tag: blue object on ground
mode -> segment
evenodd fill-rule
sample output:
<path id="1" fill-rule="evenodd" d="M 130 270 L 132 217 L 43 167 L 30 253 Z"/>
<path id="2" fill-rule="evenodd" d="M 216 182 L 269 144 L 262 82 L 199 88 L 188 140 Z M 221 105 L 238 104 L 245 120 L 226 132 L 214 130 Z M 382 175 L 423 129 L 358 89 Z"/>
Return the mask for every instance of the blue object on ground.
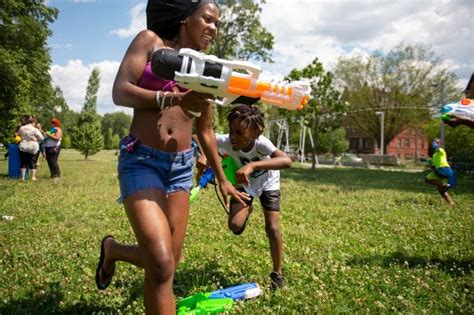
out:
<path id="1" fill-rule="evenodd" d="M 235 301 L 244 299 L 246 291 L 253 289 L 257 287 L 257 283 L 245 283 L 243 284 L 237 285 L 229 288 L 212 291 L 210 295 L 209 294 L 209 299 L 224 298 L 231 298 Z"/>
<path id="2" fill-rule="evenodd" d="M 12 178 L 19 178 L 20 176 L 20 167 L 21 165 L 19 152 L 19 148 L 18 144 L 8 144 L 7 149 L 8 147 L 8 176 Z"/>

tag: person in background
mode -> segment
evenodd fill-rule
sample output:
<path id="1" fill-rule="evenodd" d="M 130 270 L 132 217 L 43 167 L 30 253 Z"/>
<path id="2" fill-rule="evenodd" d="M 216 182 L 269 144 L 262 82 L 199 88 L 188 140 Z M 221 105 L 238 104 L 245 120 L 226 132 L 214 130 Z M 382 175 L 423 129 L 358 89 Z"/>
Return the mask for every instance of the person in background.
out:
<path id="1" fill-rule="evenodd" d="M 55 118 L 50 120 L 50 129 L 45 132 L 46 137 L 44 141 L 44 147 L 46 159 L 49 167 L 52 179 L 56 179 L 60 178 L 61 174 L 60 169 L 58 162 L 58 158 L 61 150 L 61 141 L 63 134 L 62 130 L 60 127 L 60 121 Z"/>
<path id="2" fill-rule="evenodd" d="M 44 138 L 43 140 L 39 142 L 39 151 L 35 156 L 35 162 L 38 169 L 39 164 L 40 166 L 39 160 L 39 156 L 41 155 L 44 161 L 46 158 L 44 146 Z M 45 133 L 42 127 L 41 123 L 37 122 L 35 126 L 43 135 L 43 137 Z"/>
<path id="3" fill-rule="evenodd" d="M 39 130 L 35 127 L 36 121 L 34 117 L 30 116 L 27 118 L 22 120 L 22 125 L 18 131 L 18 135 L 22 138 L 19 144 L 20 164 L 20 171 L 21 179 L 24 180 L 26 179 L 26 172 L 28 168 L 31 176 L 31 180 L 35 181 L 37 180 L 36 173 L 36 164 L 35 157 L 39 150 L 39 141 L 42 141 L 44 137 Z"/>
<path id="4" fill-rule="evenodd" d="M 453 201 L 447 191 L 456 184 L 456 179 L 454 171 L 451 168 L 447 160 L 447 155 L 445 151 L 442 147 L 442 143 L 441 140 L 436 138 L 432 142 L 432 148 L 434 152 L 431 160 L 433 171 L 428 174 L 425 179 L 425 183 L 436 186 L 439 193 L 448 204 L 454 205 Z"/>

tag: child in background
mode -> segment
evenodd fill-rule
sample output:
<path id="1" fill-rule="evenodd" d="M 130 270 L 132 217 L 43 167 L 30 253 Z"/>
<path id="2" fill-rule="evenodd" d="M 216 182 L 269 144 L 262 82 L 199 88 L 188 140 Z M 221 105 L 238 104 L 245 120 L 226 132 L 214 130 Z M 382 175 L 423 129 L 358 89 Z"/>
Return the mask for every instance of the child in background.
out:
<path id="1" fill-rule="evenodd" d="M 434 139 L 431 144 L 434 151 L 432 158 L 432 165 L 433 171 L 428 174 L 425 179 L 426 183 L 436 186 L 440 194 L 447 203 L 454 206 L 454 203 L 449 195 L 447 191 L 456 184 L 456 180 L 455 175 L 449 164 L 447 160 L 447 155 L 444 149 L 441 147 L 442 143 L 440 139 Z"/>
<path id="2" fill-rule="evenodd" d="M 244 205 L 233 199 L 230 202 L 230 211 L 228 221 L 228 227 L 234 234 L 239 235 L 244 231 L 250 214 L 253 208 L 252 204 L 253 198 L 259 197 L 264 214 L 266 233 L 268 237 L 273 265 L 273 270 L 270 275 L 272 290 L 283 287 L 285 282 L 282 272 L 282 238 L 280 226 L 280 169 L 291 167 L 291 159 L 283 152 L 275 147 L 271 141 L 262 135 L 264 128 L 263 114 L 255 105 L 240 105 L 231 109 L 227 117 L 229 129 L 229 134 L 216 134 L 216 138 L 219 149 L 223 155 L 230 155 L 234 160 L 239 168 L 236 174 L 237 188 L 253 197 Z M 198 162 L 198 168 L 207 165 L 203 155 Z"/>

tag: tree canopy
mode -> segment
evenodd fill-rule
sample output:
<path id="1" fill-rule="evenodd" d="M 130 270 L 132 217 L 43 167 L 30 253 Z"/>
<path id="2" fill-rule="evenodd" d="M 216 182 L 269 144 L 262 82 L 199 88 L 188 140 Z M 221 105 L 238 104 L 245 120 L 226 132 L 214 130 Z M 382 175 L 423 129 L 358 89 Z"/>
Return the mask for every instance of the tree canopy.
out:
<path id="1" fill-rule="evenodd" d="M 453 96 L 457 91 L 455 84 L 456 76 L 442 67 L 442 60 L 434 55 L 430 48 L 420 44 L 412 45 L 402 43 L 386 54 L 376 52 L 368 57 L 358 55 L 339 59 L 335 72 L 338 85 L 343 89 L 343 100 L 348 103 L 347 122 L 352 126 L 380 142 L 381 132 L 381 120 L 375 113 L 382 110 L 385 114 L 384 129 L 385 146 L 406 127 L 414 127 L 429 120 L 433 113 L 439 110 L 439 97 L 440 89 L 434 86 L 443 82 L 444 86 L 445 100 Z"/>
<path id="2" fill-rule="evenodd" d="M 212 45 L 209 49 L 208 53 L 224 59 L 235 60 L 259 60 L 268 62 L 272 61 L 271 57 L 274 41 L 273 35 L 265 28 L 260 23 L 261 4 L 266 1 L 260 1 L 244 0 L 240 1 L 234 0 L 224 0 L 219 2 L 220 19 L 218 29 L 218 34 Z M 225 118 L 229 109 L 228 107 L 213 106 L 213 124 L 216 129 L 222 131 L 225 129 L 226 122 Z"/>
<path id="3" fill-rule="evenodd" d="M 58 10 L 44 4 L 44 1 L 32 0 L 8 0 L 3 2 L 0 11 L 0 40 L 1 44 L 0 49 L 0 121 L 2 128 L 0 135 L 0 142 L 5 143 L 10 141 L 11 135 L 18 123 L 20 116 L 26 114 L 36 115 L 41 112 L 52 108 L 53 89 L 51 85 L 51 79 L 48 71 L 51 62 L 50 55 L 46 42 L 51 33 L 49 26 L 57 17 Z"/>
<path id="4" fill-rule="evenodd" d="M 337 91 L 333 83 L 334 75 L 330 72 L 325 70 L 321 62 L 316 57 L 311 63 L 301 70 L 293 69 L 287 77 L 290 80 L 296 80 L 305 79 L 311 82 L 311 98 L 307 106 L 302 111 L 281 111 L 281 114 L 287 117 L 292 121 L 299 121 L 311 129 L 315 143 L 318 147 L 318 137 L 320 133 L 336 129 L 340 126 L 341 116 L 345 109 L 345 105 L 341 98 L 339 91 Z M 315 168 L 315 161 L 316 147 L 315 147 L 312 153 L 312 167 Z"/>

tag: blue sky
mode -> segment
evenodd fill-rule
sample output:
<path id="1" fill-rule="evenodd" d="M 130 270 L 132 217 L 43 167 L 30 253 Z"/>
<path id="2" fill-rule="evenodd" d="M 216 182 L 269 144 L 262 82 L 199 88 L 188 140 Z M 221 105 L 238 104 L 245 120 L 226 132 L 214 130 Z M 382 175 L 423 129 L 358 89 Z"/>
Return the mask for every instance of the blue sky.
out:
<path id="1" fill-rule="evenodd" d="M 430 46 L 436 55 L 444 58 L 444 66 L 459 76 L 459 87 L 463 88 L 474 69 L 474 7 L 472 0 L 268 0 L 262 7 L 261 22 L 275 37 L 273 64 L 261 64 L 263 79 L 282 79 L 291 69 L 304 67 L 316 57 L 330 70 L 339 56 L 367 55 L 376 50 L 386 52 L 402 41 L 409 43 L 420 42 Z M 59 17 L 51 26 L 53 34 L 48 43 L 51 50 L 53 63 L 50 70 L 54 84 L 60 86 L 69 105 L 73 110 L 80 111 L 83 103 L 88 77 L 94 67 L 99 67 L 101 72 L 101 85 L 98 96 L 98 112 L 102 114 L 119 110 L 131 113 L 129 109 L 113 105 L 111 97 L 112 84 L 121 60 L 128 46 L 136 33 L 145 27 L 145 0 L 48 0 L 47 4 L 59 9 Z"/>

